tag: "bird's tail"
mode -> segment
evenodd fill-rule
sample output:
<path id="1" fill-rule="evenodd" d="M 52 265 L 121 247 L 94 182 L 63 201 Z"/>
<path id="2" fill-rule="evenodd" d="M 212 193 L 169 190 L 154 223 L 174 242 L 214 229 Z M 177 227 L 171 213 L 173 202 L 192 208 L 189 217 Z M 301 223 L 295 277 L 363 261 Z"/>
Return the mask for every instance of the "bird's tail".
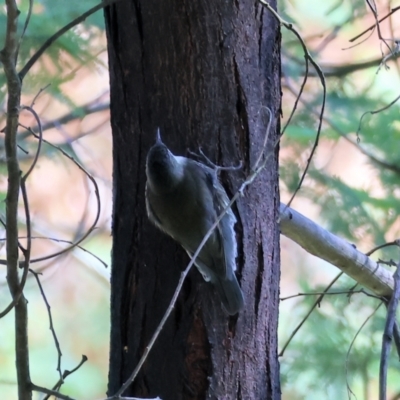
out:
<path id="1" fill-rule="evenodd" d="M 236 277 L 233 272 L 230 279 L 214 278 L 212 282 L 215 286 L 221 298 L 221 300 L 226 311 L 230 315 L 234 315 L 238 313 L 242 309 L 244 305 L 244 299 L 242 291 L 239 285 Z"/>

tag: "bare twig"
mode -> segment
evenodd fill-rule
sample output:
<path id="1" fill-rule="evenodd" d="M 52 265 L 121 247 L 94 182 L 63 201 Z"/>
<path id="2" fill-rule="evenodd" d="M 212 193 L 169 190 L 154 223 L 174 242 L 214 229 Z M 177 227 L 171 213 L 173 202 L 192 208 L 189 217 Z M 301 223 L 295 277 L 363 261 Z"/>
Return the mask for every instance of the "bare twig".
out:
<path id="1" fill-rule="evenodd" d="M 19 54 L 19 48 L 21 44 L 30 20 L 32 13 L 33 4 L 33 0 L 29 0 L 29 6 L 27 15 L 25 21 L 23 29 L 18 42 L 18 46 L 16 52 L 16 57 L 15 62 L 17 62 L 18 52 Z"/>
<path id="2" fill-rule="evenodd" d="M 37 151 L 36 151 L 34 159 L 29 169 L 22 178 L 25 182 L 28 177 L 34 168 L 38 160 L 40 154 L 42 143 L 43 136 L 43 132 L 40 119 L 38 115 L 34 109 L 32 107 L 28 106 L 22 106 L 21 109 L 29 111 L 34 117 L 37 123 L 39 134 Z"/>
<path id="3" fill-rule="evenodd" d="M 30 386 L 31 390 L 47 394 L 48 395 L 53 396 L 57 399 L 66 400 L 76 400 L 66 395 L 64 395 L 56 391 L 48 389 L 44 387 L 39 386 L 35 384 L 32 383 L 28 386 Z"/>
<path id="4" fill-rule="evenodd" d="M 324 296 L 334 284 L 343 274 L 343 272 L 341 272 L 333 279 L 314 303 L 310 309 L 297 326 L 292 332 L 290 336 L 283 346 L 281 351 L 279 352 L 278 357 L 282 357 L 283 356 L 286 349 L 296 334 L 300 329 L 311 314 L 316 307 L 320 304 L 324 297 Z"/>
<path id="5" fill-rule="evenodd" d="M 318 126 L 315 140 L 304 170 L 297 187 L 294 192 L 289 201 L 287 205 L 289 207 L 300 189 L 310 166 L 318 144 L 321 131 L 325 107 L 326 99 L 326 85 L 325 78 L 323 72 L 320 67 L 311 55 L 308 50 L 304 41 L 299 33 L 296 28 L 294 28 L 293 24 L 288 22 L 281 18 L 277 12 L 270 5 L 267 1 L 263 0 L 258 0 L 272 13 L 279 23 L 289 30 L 293 32 L 298 39 L 302 47 L 306 61 L 306 68 L 308 68 L 307 59 L 312 64 L 316 71 L 320 79 L 323 89 L 323 94 Z M 305 84 L 305 80 L 304 80 L 301 87 L 299 94 L 296 99 L 296 106 L 301 93 L 301 92 Z"/>
<path id="6" fill-rule="evenodd" d="M 96 200 L 97 206 L 97 210 L 96 215 L 94 221 L 90 227 L 82 237 L 64 249 L 52 254 L 45 256 L 37 258 L 31 260 L 31 263 L 34 263 L 50 259 L 65 253 L 69 251 L 75 247 L 88 237 L 95 228 L 100 216 L 101 208 L 101 204 L 99 192 L 97 182 L 89 172 L 79 163 L 71 156 L 67 153 L 61 148 L 51 143 L 44 139 L 42 139 L 43 142 L 51 146 L 59 151 L 66 157 L 70 160 L 85 174 L 92 183 L 94 187 L 95 191 Z M 35 132 L 31 131 L 34 136 L 39 139 L 39 136 Z M 0 259 L 0 264 L 4 264 L 4 261 Z"/>
<path id="7" fill-rule="evenodd" d="M 50 83 L 48 84 L 44 87 L 39 89 L 38 93 L 36 94 L 31 103 L 30 107 L 33 108 L 34 106 L 36 101 L 41 94 L 43 92 L 49 87 L 52 85 Z"/>
<path id="8" fill-rule="evenodd" d="M 60 376 L 60 380 L 62 380 L 61 363 L 62 354 L 60 346 L 55 330 L 53 323 L 52 315 L 51 312 L 51 308 L 44 291 L 39 278 L 39 273 L 36 272 L 31 269 L 28 270 L 34 275 L 34 276 L 36 280 L 43 299 L 45 303 L 47 309 L 49 321 L 50 326 L 49 327 L 53 337 L 58 356 L 57 362 L 57 366 L 56 370 L 58 371 Z"/>
<path id="9" fill-rule="evenodd" d="M 392 339 L 393 335 L 394 321 L 395 323 L 397 309 L 400 298 L 400 263 L 399 263 L 393 276 L 394 280 L 394 290 L 392 295 L 388 304 L 387 318 L 386 320 L 385 327 L 382 339 L 382 347 L 380 363 L 379 380 L 379 400 L 386 400 L 387 396 L 387 372 Z"/>
<path id="10" fill-rule="evenodd" d="M 390 102 L 390 103 L 379 109 L 371 111 L 367 111 L 363 113 L 360 119 L 358 128 L 356 133 L 358 138 L 358 136 L 361 130 L 362 121 L 365 116 L 365 115 L 369 114 L 373 115 L 384 111 L 391 107 L 392 106 L 400 99 L 400 95 Z"/>
<path id="11" fill-rule="evenodd" d="M 348 366 L 350 357 L 350 353 L 356 339 L 361 331 L 368 322 L 377 311 L 382 306 L 383 302 L 382 301 L 366 319 L 357 331 L 354 337 L 353 338 L 346 355 L 345 367 L 346 375 L 346 385 L 348 393 L 350 399 L 350 394 L 354 395 L 353 391 L 351 390 L 350 385 L 348 379 Z"/>
<path id="12" fill-rule="evenodd" d="M 367 296 L 368 297 L 370 297 L 384 301 L 386 300 L 384 297 L 373 294 L 366 291 L 362 288 L 356 291 L 351 288 L 347 290 L 341 290 L 329 292 L 325 290 L 322 292 L 315 292 L 297 293 L 297 294 L 281 298 L 280 301 L 284 301 L 290 299 L 298 297 L 307 296 L 313 296 L 320 295 L 324 296 L 329 295 L 338 295 L 347 294 L 348 296 L 349 297 L 355 294 L 363 294 Z M 318 304 L 322 303 L 321 302 L 319 298 L 318 300 Z M 336 281 L 337 276 L 334 280 Z M 330 286 L 332 283 L 331 281 Z"/>
<path id="13" fill-rule="evenodd" d="M 108 110 L 110 105 L 109 102 L 97 104 L 98 99 L 88 104 L 81 107 L 77 107 L 69 113 L 62 116 L 51 121 L 46 122 L 42 122 L 42 130 L 43 132 L 49 129 L 54 128 L 58 128 L 62 125 L 91 114 L 103 111 Z M 18 139 L 23 139 L 28 136 L 31 132 L 28 127 L 25 127 L 28 132 L 25 136 L 25 132 L 18 132 Z M 35 127 L 31 127 L 31 130 L 36 131 L 38 130 L 38 126 L 33 126 Z"/>
<path id="14" fill-rule="evenodd" d="M 180 279 L 176 288 L 174 294 L 166 311 L 149 342 L 145 349 L 143 354 L 134 370 L 125 383 L 121 387 L 116 394 L 106 399 L 107 400 L 118 400 L 135 379 L 146 359 L 173 309 L 186 277 L 196 260 L 196 259 L 210 236 L 226 213 L 230 208 L 243 193 L 244 189 L 253 182 L 256 177 L 265 166 L 269 158 L 273 153 L 273 151 L 269 152 L 262 161 L 262 158 L 266 150 L 273 117 L 270 109 L 266 107 L 269 113 L 269 120 L 263 146 L 259 156 L 249 175 L 237 191 L 228 204 L 218 216 L 214 223 L 203 238 L 185 270 L 181 274 Z M 278 142 L 277 140 L 273 147 L 274 150 Z"/>
<path id="15" fill-rule="evenodd" d="M 82 22 L 91 15 L 96 12 L 120 0 L 105 0 L 105 1 L 93 7 L 69 23 L 62 28 L 50 37 L 29 60 L 19 73 L 20 80 L 22 80 L 30 69 L 35 63 L 50 46 L 60 37 L 65 33 L 75 26 Z"/>
<path id="16" fill-rule="evenodd" d="M 70 370 L 65 370 L 58 382 L 53 386 L 52 390 L 55 391 L 59 391 L 62 385 L 67 377 L 75 372 L 88 360 L 87 356 L 83 355 L 82 354 L 82 358 L 80 362 L 74 369 Z M 51 396 L 51 394 L 49 394 L 42 400 L 48 400 Z"/>
<path id="17" fill-rule="evenodd" d="M 375 247 L 365 254 L 369 256 L 371 255 L 375 252 L 383 248 L 391 246 L 395 246 L 399 247 L 400 245 L 400 240 L 399 239 L 379 245 Z"/>
<path id="18" fill-rule="evenodd" d="M 362 36 L 369 31 L 375 29 L 376 25 L 376 23 L 373 25 L 372 25 L 368 28 L 348 41 L 353 42 Z M 387 15 L 378 20 L 378 24 L 379 23 L 383 21 L 396 12 L 400 9 L 400 6 L 393 8 Z"/>

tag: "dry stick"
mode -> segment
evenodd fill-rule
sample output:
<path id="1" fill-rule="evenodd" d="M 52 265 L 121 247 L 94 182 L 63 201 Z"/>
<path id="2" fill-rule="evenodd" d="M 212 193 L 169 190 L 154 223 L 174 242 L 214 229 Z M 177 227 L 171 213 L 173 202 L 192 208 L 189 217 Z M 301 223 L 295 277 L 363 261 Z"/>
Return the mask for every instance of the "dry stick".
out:
<path id="1" fill-rule="evenodd" d="M 387 317 L 384 331 L 382 339 L 382 347 L 380 363 L 379 378 L 379 400 L 386 400 L 387 384 L 387 373 L 389 357 L 391 347 L 391 343 L 393 334 L 394 323 L 396 318 L 396 313 L 398 305 L 400 298 L 400 263 L 399 263 L 393 276 L 394 280 L 394 290 L 389 302 L 387 309 Z"/>
<path id="2" fill-rule="evenodd" d="M 367 323 L 378 310 L 382 305 L 382 301 L 375 309 L 367 318 L 360 327 L 357 331 L 350 345 L 346 355 L 345 367 L 346 375 L 346 384 L 348 393 L 350 399 L 350 394 L 353 394 L 353 396 L 355 396 L 352 390 L 351 391 L 350 385 L 348 379 L 348 364 L 351 350 L 354 344 L 356 339 L 360 333 L 361 331 Z"/>
<path id="3" fill-rule="evenodd" d="M 39 273 L 38 273 L 31 269 L 28 270 L 34 275 L 40 290 L 41 294 L 46 306 L 48 314 L 49 322 L 50 325 L 49 328 L 52 334 L 57 352 L 58 355 L 57 366 L 56 370 L 59 372 L 60 380 L 62 380 L 61 363 L 62 354 L 59 342 L 54 328 L 52 316 L 51 312 L 51 308 L 46 296 L 39 278 Z"/>
<path id="4" fill-rule="evenodd" d="M 318 144 L 321 131 L 325 107 L 326 99 L 326 84 L 324 74 L 319 66 L 310 54 L 301 36 L 297 30 L 293 26 L 293 24 L 286 21 L 282 19 L 279 15 L 270 5 L 267 1 L 263 0 L 259 0 L 274 16 L 280 24 L 284 26 L 289 30 L 293 32 L 298 39 L 303 49 L 304 54 L 305 58 L 309 60 L 314 67 L 320 79 L 321 83 L 323 87 L 323 97 L 319 117 L 319 121 L 315 141 L 310 154 L 305 168 L 301 177 L 298 185 L 286 206 L 289 207 L 300 189 L 310 166 Z"/>
<path id="5" fill-rule="evenodd" d="M 22 80 L 30 69 L 35 63 L 50 46 L 60 37 L 65 33 L 75 26 L 82 22 L 91 15 L 96 12 L 120 0 L 107 0 L 95 6 L 90 9 L 66 25 L 50 37 L 39 49 L 30 59 L 18 74 L 21 80 Z"/>
<path id="6" fill-rule="evenodd" d="M 262 162 L 262 156 L 265 152 L 272 123 L 272 113 L 270 109 L 266 107 L 269 113 L 269 120 L 263 145 L 260 155 L 246 180 L 242 184 L 228 204 L 219 215 L 200 243 L 196 251 L 193 255 L 186 269 L 182 272 L 176 289 L 168 307 L 165 313 L 153 335 L 145 349 L 143 354 L 134 370 L 125 383 L 121 387 L 116 394 L 106 399 L 107 400 L 116 400 L 121 398 L 121 396 L 132 383 L 136 377 L 148 356 L 148 355 L 164 326 L 173 309 L 186 277 L 196 260 L 200 252 L 210 236 L 226 213 L 230 208 L 243 193 L 244 189 L 253 182 L 256 177 L 266 165 L 269 158 L 273 153 L 273 151 L 267 154 L 264 160 Z M 274 145 L 274 150 L 278 142 L 278 140 Z"/>

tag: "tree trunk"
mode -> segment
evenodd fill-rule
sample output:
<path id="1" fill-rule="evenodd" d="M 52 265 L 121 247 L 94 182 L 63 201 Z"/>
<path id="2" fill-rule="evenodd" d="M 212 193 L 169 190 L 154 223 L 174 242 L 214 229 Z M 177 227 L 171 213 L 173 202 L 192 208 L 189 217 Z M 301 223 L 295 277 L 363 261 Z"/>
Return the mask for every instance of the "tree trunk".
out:
<path id="1" fill-rule="evenodd" d="M 268 106 L 274 115 L 267 153 L 272 153 L 267 166 L 234 206 L 239 255 L 237 259 L 239 280 L 245 296 L 245 308 L 237 316 L 229 318 L 223 312 L 219 298 L 211 285 L 205 282 L 194 267 L 189 274 L 174 310 L 137 378 L 124 395 L 142 397 L 160 397 L 164 400 L 191 399 L 280 399 L 279 368 L 277 357 L 277 331 L 279 288 L 279 235 L 277 220 L 279 203 L 278 182 L 278 148 L 274 146 L 279 130 L 280 94 L 280 37 L 279 28 L 272 16 L 259 4 L 253 1 L 195 0 L 146 1 L 126 0 L 107 8 L 105 12 L 108 43 L 111 91 L 111 119 L 113 134 L 114 180 L 113 245 L 111 291 L 111 344 L 108 394 L 113 395 L 132 372 L 166 309 L 177 285 L 181 271 L 188 264 L 188 258 L 180 246 L 150 224 L 146 216 L 144 196 L 146 154 L 155 140 L 156 128 L 160 127 L 163 140 L 175 154 L 186 155 L 186 148 L 196 151 L 199 145 L 210 159 L 221 165 L 236 165 L 241 159 L 245 165 L 242 171 L 223 173 L 222 180 L 229 195 L 234 193 L 259 155 L 265 135 L 268 119 L 262 106 Z"/>

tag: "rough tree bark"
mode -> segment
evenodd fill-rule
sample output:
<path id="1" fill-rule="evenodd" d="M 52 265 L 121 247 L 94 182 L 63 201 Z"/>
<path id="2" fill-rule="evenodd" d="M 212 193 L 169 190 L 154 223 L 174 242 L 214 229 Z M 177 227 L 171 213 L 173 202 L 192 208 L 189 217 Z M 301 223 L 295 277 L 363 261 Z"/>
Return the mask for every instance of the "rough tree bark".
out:
<path id="1" fill-rule="evenodd" d="M 106 9 L 105 14 L 108 39 L 111 92 L 111 119 L 113 134 L 114 179 L 113 248 L 111 293 L 111 349 L 108 393 L 114 394 L 131 373 L 167 307 L 188 258 L 180 247 L 150 224 L 146 215 L 144 198 L 146 153 L 155 140 L 156 127 L 160 127 L 163 139 L 175 154 L 185 155 L 187 147 L 194 151 L 200 145 L 208 156 L 220 165 L 234 165 L 243 159 L 245 168 L 237 173 L 223 174 L 223 182 L 229 194 L 234 193 L 255 161 L 262 146 L 268 119 L 261 106 L 269 106 L 274 116 L 268 152 L 273 152 L 267 167 L 234 207 L 238 222 L 236 226 L 239 250 L 238 265 L 239 277 L 246 301 L 245 309 L 236 317 L 228 318 L 222 310 L 219 299 L 211 285 L 204 283 L 198 271 L 193 267 L 184 286 L 175 309 L 138 377 L 125 394 L 141 397 L 160 397 L 164 400 L 191 399 L 280 399 L 279 368 L 277 357 L 277 332 L 279 281 L 279 236 L 277 221 L 279 203 L 276 140 L 279 129 L 280 91 L 280 31 L 274 19 L 257 1 L 189 0 L 154 1 L 124 0 Z"/>

